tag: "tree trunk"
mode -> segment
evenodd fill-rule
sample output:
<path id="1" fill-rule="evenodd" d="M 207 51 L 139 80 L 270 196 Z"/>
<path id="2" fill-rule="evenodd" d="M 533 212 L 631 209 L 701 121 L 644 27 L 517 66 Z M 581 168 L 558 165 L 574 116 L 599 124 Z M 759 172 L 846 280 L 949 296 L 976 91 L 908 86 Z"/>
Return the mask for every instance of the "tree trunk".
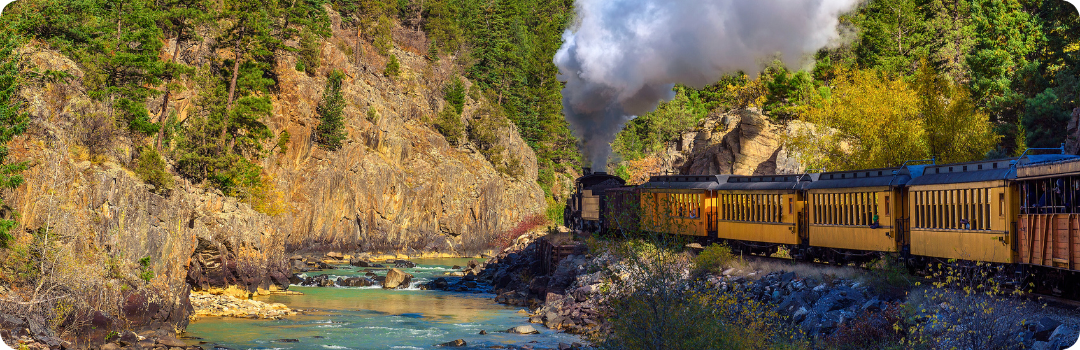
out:
<path id="1" fill-rule="evenodd" d="M 159 123 L 159 131 L 156 146 L 157 150 L 161 153 L 165 126 L 165 119 L 167 116 L 167 109 L 169 100 L 170 92 L 169 84 L 173 78 L 171 74 L 165 81 L 165 92 L 160 114 L 158 119 Z M 176 57 L 179 53 L 179 48 L 182 35 L 184 19 L 182 17 L 181 23 L 176 36 L 176 41 L 172 56 L 170 59 L 170 64 L 174 64 L 176 60 Z"/>

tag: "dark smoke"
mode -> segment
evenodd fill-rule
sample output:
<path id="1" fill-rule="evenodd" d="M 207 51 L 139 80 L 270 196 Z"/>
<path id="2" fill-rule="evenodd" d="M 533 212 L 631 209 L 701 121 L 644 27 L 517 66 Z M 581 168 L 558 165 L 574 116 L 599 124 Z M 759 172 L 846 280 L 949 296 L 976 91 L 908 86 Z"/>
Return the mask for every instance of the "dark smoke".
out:
<path id="1" fill-rule="evenodd" d="M 654 110 L 660 102 L 672 99 L 674 83 L 700 88 L 716 81 L 725 74 L 758 71 L 773 58 L 780 58 L 789 68 L 805 63 L 809 55 L 838 38 L 837 17 L 853 7 L 857 0 L 576 0 L 576 22 L 563 35 L 564 43 L 555 56 L 555 63 L 560 69 L 559 80 L 567 82 L 562 92 L 564 113 L 575 134 L 583 143 L 584 151 L 591 161 L 594 170 L 605 170 L 611 143 L 627 121 Z"/>

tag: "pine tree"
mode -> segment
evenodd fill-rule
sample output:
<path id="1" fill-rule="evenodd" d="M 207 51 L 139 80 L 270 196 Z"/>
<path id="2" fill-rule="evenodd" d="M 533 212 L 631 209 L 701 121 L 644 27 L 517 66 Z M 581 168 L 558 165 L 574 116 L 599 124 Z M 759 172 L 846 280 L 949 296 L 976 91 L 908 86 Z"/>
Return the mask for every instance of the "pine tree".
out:
<path id="1" fill-rule="evenodd" d="M 7 145 L 14 137 L 23 133 L 27 127 L 29 119 L 16 99 L 20 81 L 19 73 L 19 58 L 15 52 L 19 45 L 19 38 L 9 31 L 0 31 L 0 189 L 13 189 L 23 184 L 23 179 L 20 173 L 28 167 L 28 161 L 10 163 L 8 158 L 10 150 Z M 17 223 L 10 214 L 0 218 L 0 247 L 6 248 L 13 237 L 10 233 Z M 0 207 L 11 208 L 0 200 Z"/>
<path id="2" fill-rule="evenodd" d="M 345 101 L 342 92 L 342 86 L 344 75 L 341 71 L 334 70 L 328 78 L 321 103 L 317 107 L 316 112 L 318 113 L 320 122 L 315 131 L 316 140 L 319 145 L 330 150 L 337 150 L 342 146 L 342 142 L 346 137 L 344 129 L 343 111 L 345 107 Z"/>

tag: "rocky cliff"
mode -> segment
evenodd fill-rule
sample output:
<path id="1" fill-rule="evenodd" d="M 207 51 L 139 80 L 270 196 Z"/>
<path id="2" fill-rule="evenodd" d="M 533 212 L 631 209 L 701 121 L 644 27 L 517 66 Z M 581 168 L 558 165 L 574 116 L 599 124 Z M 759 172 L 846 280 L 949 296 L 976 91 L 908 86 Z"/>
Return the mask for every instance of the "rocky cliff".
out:
<path id="1" fill-rule="evenodd" d="M 500 130 L 498 143 L 504 147 L 502 162 L 516 161 L 522 168 L 519 176 L 506 175 L 470 145 L 453 146 L 430 125 L 442 105 L 442 83 L 461 73 L 452 57 L 432 63 L 412 50 L 392 49 L 401 62 L 401 75 L 394 79 L 381 74 L 386 61 L 369 47 L 354 56 L 350 51 L 356 40 L 343 31 L 334 17 L 334 35 L 321 43 L 320 68 L 306 72 L 295 71 L 296 53 L 280 52 L 277 58 L 278 87 L 272 96 L 274 116 L 264 121 L 276 135 L 288 130 L 287 151 L 260 158 L 267 177 L 271 178 L 283 209 L 268 215 L 207 186 L 176 177 L 177 186 L 166 195 L 160 195 L 129 170 L 138 140 L 119 133 L 102 156 L 88 154 L 83 137 L 94 116 L 108 113 L 102 103 L 88 97 L 79 65 L 40 43 L 32 43 L 23 48 L 26 70 L 67 72 L 69 79 L 38 79 L 27 83 L 20 92 L 32 121 L 28 131 L 12 144 L 15 159 L 29 161 L 25 184 L 4 198 L 19 211 L 17 242 L 43 254 L 41 285 L 0 290 L 3 300 L 31 300 L 30 304 L 0 303 L 7 315 L 34 315 L 36 327 L 21 327 L 15 318 L 0 320 L 10 332 L 3 339 L 28 335 L 53 347 L 63 341 L 98 344 L 116 330 L 184 329 L 191 309 L 187 295 L 191 289 L 233 288 L 244 293 L 287 288 L 288 256 L 296 251 L 340 250 L 350 252 L 476 254 L 489 247 L 494 237 L 545 208 L 544 193 L 536 183 L 536 157 L 511 126 Z M 313 144 L 311 134 L 318 123 L 315 110 L 321 98 L 328 71 L 343 70 L 347 139 L 340 150 L 327 151 Z M 181 121 L 193 114 L 199 86 L 193 79 L 176 82 L 185 88 L 168 96 Z M 205 44 L 186 46 L 177 59 L 190 65 L 205 64 L 214 37 L 208 34 Z M 466 100 L 463 122 L 467 125 L 491 110 L 485 100 L 475 94 Z M 152 116 L 159 112 L 161 96 L 146 102 Z"/>
<path id="2" fill-rule="evenodd" d="M 634 183 L 647 182 L 647 176 L 668 173 L 695 175 L 728 174 L 743 175 L 762 175 L 795 173 L 803 170 L 796 159 L 791 156 L 783 144 L 783 135 L 791 128 L 799 126 L 799 122 L 793 121 L 786 125 L 779 125 L 774 123 L 757 108 L 730 111 L 725 113 L 713 112 L 700 122 L 694 130 L 682 133 L 678 141 L 670 143 L 666 150 L 639 163 L 648 164 L 645 170 L 637 173 L 640 178 L 630 180 Z"/>

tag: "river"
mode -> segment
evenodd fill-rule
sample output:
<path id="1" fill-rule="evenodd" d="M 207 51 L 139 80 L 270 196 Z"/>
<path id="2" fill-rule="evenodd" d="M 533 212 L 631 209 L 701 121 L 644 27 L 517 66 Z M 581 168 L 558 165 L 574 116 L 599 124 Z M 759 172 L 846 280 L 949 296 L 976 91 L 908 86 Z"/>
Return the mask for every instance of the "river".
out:
<path id="1" fill-rule="evenodd" d="M 522 325 L 529 325 L 526 314 L 519 312 L 520 308 L 493 303 L 493 294 L 420 290 L 417 286 L 452 271 L 452 265 L 465 265 L 469 259 L 415 259 L 416 268 L 400 269 L 415 276 L 409 289 L 401 290 L 384 290 L 379 287 L 289 287 L 304 295 L 277 295 L 258 297 L 260 301 L 282 303 L 294 309 L 304 310 L 301 314 L 278 320 L 256 320 L 229 318 L 203 318 L 190 323 L 186 336 L 201 338 L 202 346 L 208 349 L 219 347 L 238 349 L 433 349 L 438 344 L 458 339 L 466 340 L 469 348 L 514 347 L 557 348 L 559 344 L 584 343 L 579 337 L 550 330 L 541 325 L 532 325 L 541 334 L 523 335 L 504 333 L 508 329 Z M 345 277 L 363 275 L 363 268 L 349 268 L 315 272 L 308 275 L 326 274 Z M 479 334 L 482 329 L 487 335 Z"/>

